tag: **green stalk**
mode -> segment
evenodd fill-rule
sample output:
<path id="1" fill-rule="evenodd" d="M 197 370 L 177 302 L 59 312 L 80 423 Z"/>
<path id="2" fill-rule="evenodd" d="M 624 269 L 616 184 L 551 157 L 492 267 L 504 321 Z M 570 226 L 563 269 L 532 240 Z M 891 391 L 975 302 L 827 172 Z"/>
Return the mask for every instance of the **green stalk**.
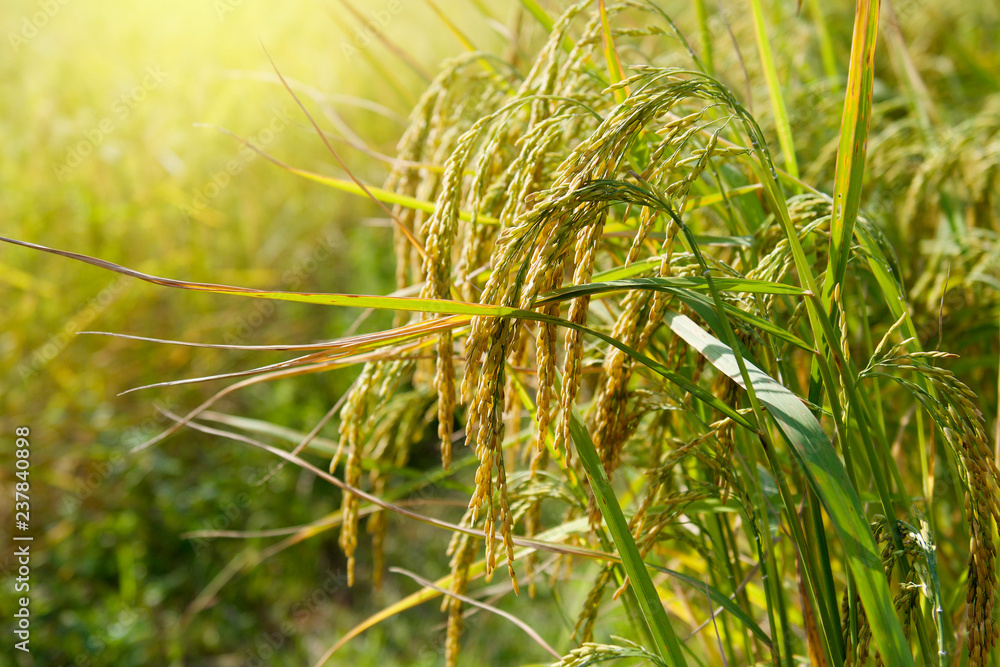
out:
<path id="1" fill-rule="evenodd" d="M 708 22 L 708 11 L 704 0 L 696 0 L 694 1 L 702 45 L 702 62 L 705 72 L 710 75 L 714 75 L 714 51 L 711 31 Z"/>
<path id="2" fill-rule="evenodd" d="M 809 521 L 807 525 L 811 526 L 812 532 L 813 554 L 817 560 L 814 565 L 819 573 L 818 579 L 821 593 L 821 601 L 826 604 L 828 618 L 831 619 L 831 624 L 841 646 L 841 656 L 846 658 L 846 648 L 842 644 L 842 628 L 839 621 L 840 613 L 836 588 L 831 567 L 832 560 L 826 538 L 826 532 L 819 500 L 812 489 L 807 489 L 806 507 L 809 517 Z"/>
<path id="3" fill-rule="evenodd" d="M 723 534 L 723 538 L 730 545 L 735 556 L 731 564 L 737 582 L 742 582 L 744 576 L 740 568 L 737 539 L 729 520 L 721 520 Z M 753 638 L 749 636 L 744 625 L 746 653 L 748 659 L 752 656 L 756 657 L 757 653 L 756 644 L 752 644 Z M 737 596 L 745 610 L 749 611 L 751 607 L 748 595 L 745 588 L 737 594 Z"/>
<path id="4" fill-rule="evenodd" d="M 841 126 L 834 185 L 830 250 L 826 281 L 823 287 L 823 303 L 825 311 L 830 312 L 834 288 L 844 282 L 851 245 L 861 201 L 875 72 L 875 52 L 878 32 L 879 0 L 858 0 L 855 20 L 850 69 Z"/>
<path id="5" fill-rule="evenodd" d="M 601 20 L 604 49 L 604 53 L 610 84 L 617 84 L 625 78 L 624 70 L 616 50 L 604 0 L 599 0 L 598 8 Z M 614 96 L 617 103 L 622 105 L 630 93 L 627 87 L 615 87 Z"/>
<path id="6" fill-rule="evenodd" d="M 666 612 L 649 575 L 593 443 L 582 420 L 574 409 L 571 419 L 570 428 L 576 449 L 590 482 L 595 499 L 622 560 L 622 565 L 629 578 L 644 620 L 654 641 L 658 653 L 668 664 L 684 667 L 687 663 L 676 635 L 667 617 Z"/>
<path id="7" fill-rule="evenodd" d="M 803 557 L 807 550 L 806 542 L 795 511 L 795 503 L 787 484 L 781 463 L 776 454 L 775 444 L 771 438 L 762 406 L 758 399 L 730 321 L 711 272 L 689 228 L 669 206 L 667 212 L 683 232 L 701 268 L 716 307 L 726 341 L 733 353 L 757 422 L 756 433 L 781 494 L 785 512 L 795 546 Z M 843 657 L 835 652 L 840 639 L 831 630 L 831 621 L 824 606 L 820 603 L 812 568 L 803 566 L 803 576 L 809 604 L 813 604 L 815 615 L 827 639 L 824 646 L 830 664 L 842 664 Z M 784 605 L 784 596 L 779 596 L 779 604 Z M 789 646 L 785 656 L 790 659 L 791 651 Z"/>
<path id="8" fill-rule="evenodd" d="M 881 567 L 872 562 L 848 558 L 859 580 L 859 593 L 868 610 L 876 643 L 884 655 L 891 655 L 898 665 L 912 665 L 912 656 L 909 651 L 893 606 L 884 577 L 880 572 Z M 768 157 L 761 143 L 754 137 L 755 150 L 760 160 L 752 163 L 759 176 L 768 200 L 772 205 L 785 232 L 797 271 L 805 289 L 813 295 L 818 295 L 819 291 L 795 229 L 791 221 Z M 824 352 L 831 346 L 826 342 L 835 340 L 826 314 L 816 301 L 816 297 L 806 298 L 807 313 L 815 336 L 820 346 L 818 359 L 828 382 L 832 382 L 832 376 Z M 865 524 L 863 533 L 858 532 L 851 539 L 863 540 L 864 548 L 856 557 L 866 558 L 877 553 L 870 530 Z M 759 134 L 749 117 L 744 118 L 752 138 Z M 845 514 L 841 518 L 847 520 L 851 514 Z M 860 531 L 862 526 L 854 525 L 855 529 Z M 827 497 L 824 502 L 830 502 L 832 498 Z"/>
<path id="9" fill-rule="evenodd" d="M 767 84 L 779 141 L 785 161 L 786 170 L 792 177 L 798 179 L 799 173 L 790 124 L 767 34 L 760 0 L 752 0 L 751 4 L 755 27 L 756 36 L 762 67 Z"/>
<path id="10" fill-rule="evenodd" d="M 822 6 L 819 0 L 808 0 L 810 13 L 813 19 L 813 23 L 816 29 L 820 47 L 820 51 L 826 77 L 832 82 L 836 81 L 839 74 L 834 49 L 825 18 L 822 11 Z"/>
<path id="11" fill-rule="evenodd" d="M 740 581 L 737 574 L 723 527 L 723 516 L 717 512 L 709 517 L 704 527 L 710 538 L 710 544 L 718 559 L 725 564 L 725 576 L 731 590 L 738 604 L 742 602 L 742 597 L 737 594 L 738 587 Z M 735 663 L 736 655 L 727 621 L 723 618 L 726 634 L 725 638 L 730 657 L 730 662 Z M 742 635 L 747 658 L 751 655 L 749 634 L 744 626 L 742 629 Z M 750 609 L 744 606 L 745 611 Z"/>
<path id="12" fill-rule="evenodd" d="M 772 631 L 772 640 L 771 653 L 773 666 L 779 667 L 785 642 L 779 641 L 779 632 L 782 639 L 788 637 L 789 629 L 787 617 L 783 612 L 781 586 L 782 577 L 774 554 L 774 542 L 770 529 L 770 519 L 756 462 L 756 457 L 751 455 L 748 447 L 744 442 L 744 432 L 736 432 L 734 436 L 734 444 L 739 449 L 741 458 L 745 462 L 751 483 L 751 498 L 754 503 L 754 508 L 747 508 L 748 518 L 756 517 L 756 521 L 745 521 L 747 531 L 753 534 L 747 537 L 752 538 L 758 554 L 758 561 L 761 565 L 765 596 L 768 624 Z M 779 607 L 778 622 L 776 622 L 775 606 Z M 758 526 L 758 530 L 752 530 L 755 522 Z M 786 656 L 786 660 L 790 660 L 790 656 Z"/>
<path id="13" fill-rule="evenodd" d="M 567 476 L 568 485 L 578 502 L 585 506 L 589 501 L 589 497 L 575 469 L 567 463 L 564 451 L 556 449 L 551 432 L 540 434 L 549 453 Z M 635 591 L 630 586 L 624 593 L 624 607 L 633 627 L 641 634 L 647 643 L 652 644 L 656 642 L 639 606 Z M 505 367 L 519 396 L 533 423 L 537 420 L 537 408 L 521 378 L 507 362 Z M 613 544 L 603 529 L 595 531 L 605 551 L 613 553 Z M 624 582 L 624 576 L 616 567 L 614 577 L 620 587 Z M 557 392 L 561 382 L 561 378 L 557 375 L 554 379 Z"/>

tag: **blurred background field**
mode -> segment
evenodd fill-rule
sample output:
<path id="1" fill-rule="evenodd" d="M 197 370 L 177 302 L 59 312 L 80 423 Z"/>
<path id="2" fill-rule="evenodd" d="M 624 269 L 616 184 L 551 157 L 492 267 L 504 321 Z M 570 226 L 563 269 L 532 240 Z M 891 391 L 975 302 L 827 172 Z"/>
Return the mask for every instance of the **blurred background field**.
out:
<path id="1" fill-rule="evenodd" d="M 4 0 L 0 13 L 4 44 L 0 46 L 0 235 L 95 256 L 158 276 L 280 290 L 386 293 L 394 289 L 391 229 L 371 202 L 309 182 L 241 149 L 238 141 L 203 124 L 226 128 L 296 167 L 342 177 L 333 160 L 271 69 L 264 48 L 335 141 L 359 179 L 380 185 L 386 166 L 341 140 L 354 133 L 379 153 L 390 155 L 430 71 L 464 47 L 426 2 L 353 2 L 371 22 L 388 15 L 383 34 L 407 52 L 412 67 L 377 40 L 358 38 L 359 21 L 339 2 L 182 1 L 167 3 Z M 382 592 L 372 592 L 367 571 L 353 590 L 343 583 L 343 562 L 334 530 L 296 544 L 250 568 L 241 565 L 281 538 L 190 540 L 182 535 L 195 530 L 264 530 L 309 523 L 339 508 L 339 493 L 290 468 L 259 484 L 275 462 L 267 454 L 188 430 L 134 457 L 126 451 L 168 424 L 155 406 L 184 412 L 211 394 L 202 384 L 116 395 L 147 383 L 229 372 L 279 361 L 281 354 L 203 350 L 75 333 L 94 330 L 189 341 L 250 343 L 307 342 L 344 336 L 360 311 L 278 304 L 167 290 L 54 256 L 4 244 L 0 249 L 2 439 L 24 424 L 32 429 L 32 523 L 37 551 L 32 562 L 32 651 L 35 665 L 180 665 L 309 664 L 348 629 L 416 585 L 390 575 Z M 935 229 L 897 225 L 920 161 L 941 159 L 941 183 L 994 182 L 999 107 L 996 6 L 912 1 L 896 6 L 903 31 L 915 37 L 911 53 L 934 97 L 937 128 L 967 127 L 965 134 L 943 129 L 935 152 L 895 152 L 897 136 L 878 134 L 906 112 L 897 73 L 906 69 L 883 52 L 866 209 L 897 247 L 925 342 L 965 355 L 950 367 L 980 394 L 990 426 L 996 418 L 998 249 L 996 194 L 979 201 L 974 186 L 960 204 L 930 194 L 924 204 L 954 218 L 969 205 L 987 224 L 962 247 L 935 243 Z M 807 66 L 824 71 L 818 44 L 800 41 L 810 19 L 794 16 L 794 3 L 773 3 L 789 22 L 775 41 L 792 120 L 807 179 L 829 190 L 842 93 L 831 93 L 836 78 L 801 86 L 792 73 Z M 356 369 L 255 387 L 226 398 L 216 409 L 308 432 L 347 389 Z M 368 632 L 338 655 L 338 664 L 440 664 L 442 618 L 433 604 Z M 468 665 L 539 659 L 538 651 L 490 615 L 470 622 L 464 657 Z M 388 559 L 399 564 L 418 562 L 426 578 L 447 573 L 446 536 L 398 522 Z M 509 44 L 473 1 L 440 0 L 437 5 L 481 49 L 508 54 Z M 846 63 L 853 7 L 844 2 L 827 13 L 834 62 Z M 755 58 L 747 58 L 747 87 L 762 127 L 773 135 L 765 86 Z M 985 173 L 946 158 L 960 153 L 958 135 L 983 148 Z M 717 33 L 719 68 L 736 72 L 737 57 L 722 30 Z M 734 39 L 753 51 L 752 29 L 733 14 Z M 514 3 L 489 3 L 489 14 L 510 26 Z M 0 542 L 7 543 L 13 511 L 5 502 L 0 513 Z M 3 640 L 0 664 L 29 664 Z M 375 314 L 358 331 L 385 329 L 392 317 Z M 4 444 L 0 468 L 6 491 L 12 460 Z M 683 2 L 675 17 L 683 30 L 695 24 Z M 566 633 L 572 621 L 534 618 Z M 13 571 L 7 549 L 0 559 L 5 578 Z M 12 587 L 5 583 L 0 599 L 12 609 Z M 726 80 L 744 98 L 743 79 Z M 336 439 L 335 422 L 323 434 Z"/>
<path id="2" fill-rule="evenodd" d="M 223 127 L 299 167 L 333 174 L 332 159 L 274 76 L 264 48 L 321 118 L 324 106 L 377 150 L 390 154 L 424 82 L 413 71 L 390 60 L 385 47 L 354 32 L 362 25 L 337 2 L 179 2 L 165 3 L 23 2 L 3 2 L 0 17 L 4 42 L 0 59 L 0 213 L 5 236 L 93 255 L 156 275 L 265 288 L 378 293 L 392 289 L 391 233 L 369 202 L 309 182 L 243 151 L 237 141 L 201 123 Z M 262 486 L 254 486 L 274 464 L 266 455 L 189 432 L 133 458 L 123 454 L 166 424 L 155 405 L 181 412 L 208 396 L 203 386 L 116 394 L 152 382 L 225 372 L 275 361 L 280 357 L 167 346 L 75 334 L 79 330 L 99 330 L 181 340 L 250 343 L 308 341 L 341 336 L 359 313 L 172 292 L 63 259 L 9 246 L 0 249 L 0 277 L 3 433 L 23 424 L 33 429 L 32 514 L 37 553 L 33 562 L 33 655 L 36 665 L 248 664 L 270 630 L 278 657 L 257 664 L 302 664 L 369 609 L 339 582 L 321 604 L 301 605 L 342 561 L 333 536 L 309 541 L 269 560 L 222 590 L 190 624 L 181 620 L 190 603 L 247 543 L 241 540 L 213 541 L 197 552 L 181 534 L 192 530 L 273 528 L 308 522 L 336 509 L 340 497 L 287 469 Z M 348 385 L 352 372 L 311 377 L 240 394 L 219 408 L 308 431 Z M 462 45 L 437 30 L 433 13 L 421 3 L 370 2 L 356 7 L 428 72 Z M 369 639 L 369 654 L 410 663 L 412 639 L 402 625 L 399 636 Z M 359 177 L 378 184 L 385 169 L 376 160 L 340 145 Z M 9 641 L 3 640 L 0 664 L 19 664 Z M 479 18 L 468 25 L 487 41 L 498 41 Z M 9 536 L 13 507 L 4 502 L 1 532 Z M 297 610 L 295 633 L 272 635 Z M 238 172 L 218 189 L 232 159 Z M 378 62 L 389 65 L 394 81 L 375 69 Z M 12 460 L 3 454 L 5 489 Z M 376 316 L 365 325 L 371 330 L 387 323 Z M 4 586 L 5 606 L 12 601 L 12 586 Z"/>

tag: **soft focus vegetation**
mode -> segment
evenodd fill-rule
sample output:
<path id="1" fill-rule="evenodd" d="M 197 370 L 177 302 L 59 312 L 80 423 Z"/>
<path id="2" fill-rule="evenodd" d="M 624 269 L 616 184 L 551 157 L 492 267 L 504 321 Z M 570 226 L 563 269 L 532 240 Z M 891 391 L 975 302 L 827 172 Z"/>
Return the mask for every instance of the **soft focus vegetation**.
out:
<path id="1" fill-rule="evenodd" d="M 238 142 L 201 122 L 253 139 L 285 113 L 289 121 L 265 148 L 310 170 L 328 170 L 328 155 L 276 79 L 264 51 L 265 46 L 288 75 L 324 98 L 324 106 L 379 151 L 390 153 L 424 84 L 418 75 L 396 67 L 397 87 L 390 86 L 370 61 L 390 57 L 377 41 L 348 60 L 341 46 L 354 44 L 357 21 L 336 4 L 233 2 L 222 12 L 210 2 L 137 3 L 63 3 L 36 35 L 14 50 L 8 39 L 40 10 L 39 2 L 3 2 L 0 115 L 5 157 L 0 162 L 0 207 L 4 235 L 95 255 L 163 275 L 289 289 L 378 292 L 392 288 L 391 230 L 372 218 L 377 208 L 355 197 L 330 192 L 256 158 L 247 162 Z M 162 447 L 131 458 L 127 451 L 168 424 L 156 406 L 182 411 L 206 397 L 202 387 L 116 396 L 121 391 L 163 379 L 226 372 L 256 364 L 256 357 L 73 334 L 90 329 L 187 340 L 246 342 L 325 339 L 341 335 L 358 313 L 326 312 L 295 305 L 250 304 L 221 297 L 175 294 L 51 256 L 7 246 L 0 250 L 2 431 L 27 423 L 34 431 L 33 530 L 40 543 L 33 565 L 33 664 L 111 665 L 247 663 L 264 639 L 344 561 L 333 538 L 311 541 L 278 556 L 210 599 L 209 609 L 187 619 L 184 614 L 222 568 L 248 545 L 241 541 L 205 541 L 201 550 L 182 534 L 195 530 L 272 528 L 304 523 L 334 510 L 340 499 L 289 469 L 255 487 L 274 464 L 270 457 L 190 432 Z M 350 384 L 351 371 L 236 395 L 221 408 L 308 430 Z M 339 584 L 333 597 L 309 607 L 277 651 L 293 664 L 307 660 L 310 637 L 335 638 L 364 608 Z M 427 69 L 462 48 L 458 41 L 408 33 L 408 25 L 436 25 L 430 9 L 409 6 L 385 27 Z M 197 193 L 212 195 L 213 177 L 235 158 L 241 169 L 202 209 L 194 207 Z M 346 149 L 360 176 L 378 182 L 384 168 L 361 153 Z M 81 142 L 97 145 L 60 179 L 56 169 Z M 408 639 L 405 629 L 372 645 L 381 655 Z M 13 462 L 4 449 L 2 471 L 5 498 Z M 166 76 L 142 93 L 148 67 Z M 3 536 L 13 521 L 13 504 L 3 502 Z M 0 650 L 0 665 L 17 658 L 6 640 Z M 1 554 L 5 578 L 11 571 L 10 549 Z M 114 123 L 112 131 L 94 135 L 105 118 Z M 4 610 L 14 592 L 4 583 Z M 391 323 L 375 318 L 363 331 Z"/>
<path id="2" fill-rule="evenodd" d="M 350 34 L 354 5 L 169 7 L 112 15 L 69 3 L 3 62 L 5 159 L 0 194 L 6 236 L 113 262 L 112 271 L 9 245 L 0 255 L 5 322 L 4 424 L 29 424 L 34 432 L 33 493 L 39 554 L 33 597 L 38 654 L 45 664 L 353 664 L 586 664 L 619 658 L 624 664 L 996 664 L 997 412 L 1000 233 L 1000 17 L 994 4 L 895 2 L 864 20 L 863 8 L 754 1 L 738 10 L 702 2 L 539 4 L 526 0 L 509 5 L 370 2 L 356 10 L 384 24 L 388 44 Z M 140 385 L 256 368 L 291 360 L 268 375 L 115 394 Z M 215 350 L 119 338 L 60 335 L 90 329 L 231 347 Z M 247 385 L 188 415 L 186 429 L 169 424 L 237 380 Z M 269 162 L 233 137 L 190 122 L 220 125 L 281 162 Z M 368 182 L 387 208 L 342 192 Z M 203 282 L 270 290 L 246 298 Z M 14 32 L 36 4 L 4 12 Z M 179 292 L 125 277 L 178 279 Z M 169 436 L 126 458 L 126 451 L 168 429 Z M 81 141 L 94 149 L 71 166 Z"/>

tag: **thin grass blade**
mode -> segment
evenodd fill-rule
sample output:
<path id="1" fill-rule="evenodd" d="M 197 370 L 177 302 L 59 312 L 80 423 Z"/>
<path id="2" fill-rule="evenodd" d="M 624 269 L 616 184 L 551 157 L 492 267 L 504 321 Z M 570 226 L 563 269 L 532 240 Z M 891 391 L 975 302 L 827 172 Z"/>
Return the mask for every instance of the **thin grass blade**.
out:
<path id="1" fill-rule="evenodd" d="M 635 590 L 637 600 L 650 633 L 656 643 L 660 656 L 669 664 L 682 667 L 687 664 L 678 639 L 670 623 L 656 589 L 651 580 L 598 454 L 582 420 L 574 410 L 570 427 L 574 443 L 593 490 L 595 499 L 621 558 L 623 567 Z"/>

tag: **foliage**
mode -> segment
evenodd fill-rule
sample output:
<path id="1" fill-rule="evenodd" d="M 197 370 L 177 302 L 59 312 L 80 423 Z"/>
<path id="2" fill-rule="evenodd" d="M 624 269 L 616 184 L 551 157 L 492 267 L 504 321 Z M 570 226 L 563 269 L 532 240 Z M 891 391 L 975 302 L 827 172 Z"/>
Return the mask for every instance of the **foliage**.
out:
<path id="1" fill-rule="evenodd" d="M 808 3 L 809 19 L 757 2 L 745 20 L 695 4 L 694 18 L 651 3 L 580 2 L 554 18 L 538 3 L 525 1 L 510 59 L 473 50 L 444 64 L 415 108 L 387 181 L 380 190 L 276 162 L 302 176 L 381 200 L 395 228 L 397 292 L 385 297 L 261 290 L 165 279 L 74 253 L 51 251 L 153 283 L 232 296 L 397 311 L 393 329 L 328 342 L 256 348 L 296 351 L 286 362 L 256 368 L 147 444 L 187 426 L 263 448 L 342 490 L 342 510 L 275 547 L 339 526 L 348 584 L 355 584 L 362 519 L 371 538 L 372 583 L 378 588 L 393 537 L 405 539 L 386 512 L 452 531 L 450 574 L 364 621 L 327 651 L 321 664 L 377 622 L 439 596 L 448 618 L 443 647 L 447 665 L 459 663 L 469 599 L 498 590 L 474 585 L 504 563 L 515 594 L 524 580 L 533 604 L 504 602 L 527 616 L 544 603 L 573 616 L 554 643 L 567 666 L 637 656 L 658 664 L 915 664 L 990 664 L 995 638 L 997 471 L 981 397 L 994 405 L 997 331 L 997 83 L 980 52 L 949 41 L 958 72 L 932 78 L 907 45 L 903 7 L 880 20 L 879 3 L 858 2 L 853 37 L 832 33 L 820 3 Z M 308 436 L 205 410 L 235 388 L 363 364 L 352 388 Z M 406 505 L 443 480 L 451 480 L 468 509 L 452 521 L 432 517 Z M 968 7 L 952 19 L 987 44 L 996 10 Z M 971 390 L 938 341 L 975 356 Z M 430 439 L 440 442 L 441 467 L 413 463 Z M 923 41 L 946 42 L 949 22 L 922 27 Z M 339 443 L 315 437 L 339 410 Z M 993 95 L 976 109 L 956 86 Z M 771 111 L 751 108 L 756 86 L 766 89 Z M 880 31 L 888 49 L 888 69 L 876 47 Z M 329 474 L 312 463 L 316 454 L 330 457 Z M 733 37 L 735 50 L 721 51 L 722 37 Z M 809 44 L 797 61 L 787 50 Z"/>

